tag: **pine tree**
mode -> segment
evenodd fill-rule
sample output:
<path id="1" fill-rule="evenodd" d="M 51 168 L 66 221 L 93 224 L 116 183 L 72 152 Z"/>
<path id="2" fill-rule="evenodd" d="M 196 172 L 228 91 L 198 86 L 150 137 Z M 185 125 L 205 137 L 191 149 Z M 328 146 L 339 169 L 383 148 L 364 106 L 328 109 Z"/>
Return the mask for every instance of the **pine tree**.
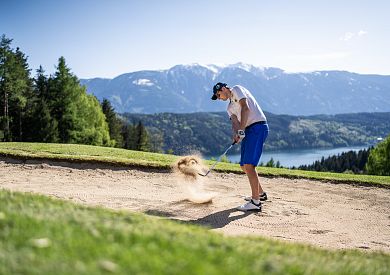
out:
<path id="1" fill-rule="evenodd" d="M 49 96 L 48 93 L 49 88 L 48 85 L 48 78 L 45 74 L 45 72 L 42 66 L 40 66 L 38 70 L 37 68 L 36 74 L 37 73 L 36 77 L 34 80 L 34 91 L 38 98 L 41 98 L 46 101 L 50 98 L 47 97 Z"/>
<path id="2" fill-rule="evenodd" d="M 112 146 L 113 144 L 110 138 L 108 126 L 100 104 L 95 96 L 87 95 L 85 87 L 81 86 L 77 77 L 72 74 L 66 64 L 63 56 L 59 60 L 58 66 L 54 76 L 49 79 L 49 105 L 51 109 L 51 115 L 58 123 L 59 141 L 63 143 L 78 143 L 96 145 Z"/>
<path id="3" fill-rule="evenodd" d="M 145 127 L 141 121 L 139 121 L 138 124 L 125 124 L 122 129 L 123 143 L 123 148 L 131 150 L 144 151 L 149 151 L 150 149 L 149 139 L 149 135 Z"/>
<path id="4" fill-rule="evenodd" d="M 2 139 L 5 141 L 11 141 L 11 136 L 9 124 L 10 124 L 9 111 L 9 91 L 7 85 L 8 85 L 9 71 L 9 67 L 8 65 L 11 53 L 11 47 L 12 39 L 9 39 L 2 35 L 0 43 L 0 85 L 1 107 L 2 115 L 0 116 L 1 128 L 0 127 Z"/>
<path id="5" fill-rule="evenodd" d="M 273 158 L 271 156 L 271 159 L 266 163 L 266 167 L 275 167 L 275 162 Z"/>
<path id="6" fill-rule="evenodd" d="M 107 99 L 103 99 L 102 106 L 103 113 L 105 114 L 107 123 L 108 123 L 109 128 L 110 138 L 115 141 L 115 147 L 123 147 L 123 138 L 121 132 L 122 126 L 123 128 L 123 123 L 118 117 L 114 110 L 114 109 L 111 104 Z"/>
<path id="7" fill-rule="evenodd" d="M 27 58 L 23 52 L 17 47 L 15 53 L 15 74 L 14 78 L 15 84 L 15 90 L 12 98 L 13 102 L 12 106 L 16 109 L 12 114 L 14 118 L 13 129 L 13 134 L 16 138 L 17 141 L 23 141 L 24 137 L 23 131 L 28 125 L 25 126 L 23 123 L 26 117 L 26 111 L 30 110 L 31 108 L 30 102 L 33 97 L 33 93 L 32 88 L 33 84 L 32 80 L 30 76 L 30 71 L 29 66 L 27 62 Z"/>
<path id="8" fill-rule="evenodd" d="M 51 112 L 51 108 L 47 102 L 49 101 L 48 96 L 49 91 L 48 86 L 48 79 L 44 72 L 43 67 L 42 69 L 41 65 L 37 71 L 37 75 L 34 81 L 34 87 L 35 97 L 32 103 L 31 111 L 28 117 L 28 124 L 31 126 L 27 128 L 28 136 L 24 139 L 27 141 L 34 141 L 51 143 L 59 141 L 58 134 L 58 122 L 52 117 Z"/>
<path id="9" fill-rule="evenodd" d="M 122 148 L 127 149 L 131 149 L 129 148 L 130 140 L 130 132 L 129 128 L 130 124 L 125 124 L 122 126 L 121 133 L 123 142 L 122 144 Z"/>
<path id="10" fill-rule="evenodd" d="M 30 71 L 27 62 L 27 57 L 17 47 L 15 51 L 11 48 L 12 39 L 8 39 L 3 34 L 0 44 L 0 90 L 3 114 L 2 115 L 2 129 L 4 133 L 4 140 L 9 141 L 13 139 L 20 141 L 23 139 L 23 121 L 28 100 L 28 98 L 32 96 L 32 82 L 30 76 Z"/>
<path id="11" fill-rule="evenodd" d="M 137 150 L 137 133 L 136 128 L 134 125 L 130 124 L 124 124 L 122 128 L 123 146 L 123 148 L 130 150 Z"/>
<path id="12" fill-rule="evenodd" d="M 76 137 L 72 134 L 77 126 L 76 125 L 77 118 L 76 113 L 76 107 L 78 96 L 78 88 L 77 81 L 74 76 L 70 73 L 70 69 L 66 65 L 64 57 L 60 57 L 54 77 L 49 80 L 50 92 L 50 100 L 49 104 L 52 108 L 52 115 L 58 122 L 59 141 L 62 143 L 77 143 Z"/>
<path id="13" fill-rule="evenodd" d="M 137 136 L 136 145 L 136 150 L 141 151 L 148 151 L 150 146 L 149 145 L 149 140 L 147 131 L 145 127 L 141 121 L 140 120 L 138 124 L 136 127 L 136 138 Z"/>

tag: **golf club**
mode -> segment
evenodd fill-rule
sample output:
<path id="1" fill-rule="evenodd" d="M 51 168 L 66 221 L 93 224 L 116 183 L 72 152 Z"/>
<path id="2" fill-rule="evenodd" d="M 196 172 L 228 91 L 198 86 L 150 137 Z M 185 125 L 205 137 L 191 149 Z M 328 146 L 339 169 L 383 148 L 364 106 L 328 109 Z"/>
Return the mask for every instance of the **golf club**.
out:
<path id="1" fill-rule="evenodd" d="M 220 162 L 223 156 L 227 154 L 226 153 L 237 143 L 235 142 L 233 142 L 225 151 L 217 160 L 205 174 L 197 173 L 200 175 L 205 177 L 206 176 L 211 172 L 218 162 Z"/>

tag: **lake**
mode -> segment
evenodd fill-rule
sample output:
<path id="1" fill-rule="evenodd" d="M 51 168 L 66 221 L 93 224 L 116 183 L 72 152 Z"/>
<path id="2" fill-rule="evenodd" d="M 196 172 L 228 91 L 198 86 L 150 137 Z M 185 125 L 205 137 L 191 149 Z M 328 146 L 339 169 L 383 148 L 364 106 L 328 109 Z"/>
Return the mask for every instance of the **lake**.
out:
<path id="1" fill-rule="evenodd" d="M 341 154 L 343 152 L 353 151 L 357 151 L 368 148 L 368 146 L 356 146 L 352 147 L 344 147 L 325 149 L 299 149 L 291 150 L 269 151 L 263 151 L 263 153 L 260 162 L 267 163 L 272 157 L 275 162 L 279 161 L 282 167 L 290 167 L 311 164 L 317 160 L 321 160 L 322 156 L 326 158 L 329 156 Z M 239 162 L 240 158 L 240 154 L 229 155 L 228 152 L 227 156 L 230 161 L 234 163 Z"/>

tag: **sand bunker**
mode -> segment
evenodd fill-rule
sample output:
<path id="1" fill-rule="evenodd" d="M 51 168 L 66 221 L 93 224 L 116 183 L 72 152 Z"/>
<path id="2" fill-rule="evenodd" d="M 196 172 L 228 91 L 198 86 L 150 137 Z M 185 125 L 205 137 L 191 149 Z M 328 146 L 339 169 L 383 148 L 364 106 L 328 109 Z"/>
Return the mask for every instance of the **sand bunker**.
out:
<path id="1" fill-rule="evenodd" d="M 114 166 L 98 164 L 90 164 L 29 161 L 25 162 L 5 161 L 0 160 L 0 189 L 38 193 L 91 206 L 100 206 L 114 209 L 140 212 L 152 215 L 156 215 L 206 226 L 212 230 L 231 235 L 263 236 L 291 242 L 303 242 L 322 247 L 337 249 L 355 248 L 364 251 L 380 250 L 390 253 L 390 189 L 330 183 L 304 179 L 268 178 L 260 177 L 261 184 L 268 194 L 268 200 L 263 203 L 262 213 L 245 213 L 236 211 L 236 207 L 244 202 L 242 196 L 251 194 L 246 174 L 211 173 L 206 177 L 199 176 L 198 180 L 183 179 L 185 175 L 162 171 L 130 168 L 120 169 Z M 197 200 L 206 201 L 196 189 L 202 188 L 204 184 L 204 193 L 214 192 L 218 195 L 212 199 L 212 203 L 196 204 Z"/>

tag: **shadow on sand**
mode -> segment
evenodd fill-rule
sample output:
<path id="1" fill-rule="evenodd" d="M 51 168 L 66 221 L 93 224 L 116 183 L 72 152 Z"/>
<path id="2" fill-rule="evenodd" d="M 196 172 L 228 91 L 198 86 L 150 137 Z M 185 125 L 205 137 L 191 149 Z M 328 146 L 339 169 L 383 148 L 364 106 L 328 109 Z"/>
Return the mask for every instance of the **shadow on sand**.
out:
<path id="1" fill-rule="evenodd" d="M 232 222 L 236 220 L 241 219 L 250 215 L 254 212 L 243 212 L 239 211 L 235 208 L 230 208 L 232 209 L 228 209 L 212 213 L 206 216 L 197 219 L 191 220 L 183 220 L 175 218 L 173 214 L 168 212 L 161 211 L 155 210 L 149 210 L 143 213 L 150 215 L 158 216 L 167 218 L 174 221 L 185 224 L 187 223 L 194 224 L 214 229 L 218 228 L 222 228 Z"/>
<path id="2" fill-rule="evenodd" d="M 243 212 L 239 211 L 235 208 L 231 208 L 231 209 L 224 210 L 213 213 L 201 218 L 199 218 L 195 220 L 190 220 L 186 222 L 190 223 L 208 227 L 215 229 L 218 228 L 222 228 L 230 223 L 234 221 L 245 217 L 251 214 L 250 212 Z M 237 215 L 232 215 L 233 213 L 236 214 L 237 212 Z"/>

